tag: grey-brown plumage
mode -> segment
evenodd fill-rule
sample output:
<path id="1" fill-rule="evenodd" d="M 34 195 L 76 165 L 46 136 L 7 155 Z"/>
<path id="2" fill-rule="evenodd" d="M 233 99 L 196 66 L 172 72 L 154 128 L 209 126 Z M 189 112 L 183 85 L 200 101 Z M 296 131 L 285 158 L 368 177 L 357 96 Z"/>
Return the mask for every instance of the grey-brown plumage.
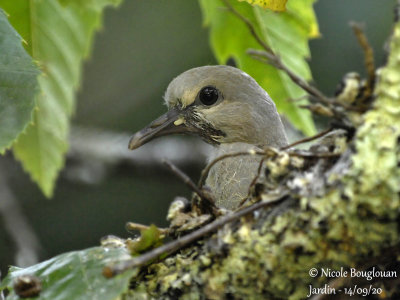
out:
<path id="1" fill-rule="evenodd" d="M 159 136 L 176 133 L 183 133 L 199 135 L 207 142 L 215 146 L 215 150 L 210 154 L 209 161 L 223 154 L 248 150 L 264 146 L 281 147 L 287 145 L 287 140 L 283 126 L 275 105 L 267 93 L 259 86 L 255 80 L 239 69 L 227 66 L 206 66 L 189 70 L 176 77 L 169 85 L 164 97 L 169 111 L 132 137 L 129 145 L 129 149 L 134 149 Z M 231 158 L 220 161 L 212 168 L 206 181 L 206 185 L 210 187 L 218 206 L 230 209 L 236 208 L 239 203 L 247 194 L 249 187 L 258 167 L 260 158 L 256 156 L 245 156 L 241 157 Z"/>

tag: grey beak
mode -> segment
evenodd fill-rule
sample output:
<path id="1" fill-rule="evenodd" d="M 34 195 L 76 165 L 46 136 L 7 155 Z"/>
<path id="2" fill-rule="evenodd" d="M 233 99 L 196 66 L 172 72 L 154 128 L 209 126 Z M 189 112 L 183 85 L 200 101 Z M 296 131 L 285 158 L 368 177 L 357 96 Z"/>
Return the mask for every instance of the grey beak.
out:
<path id="1" fill-rule="evenodd" d="M 141 130 L 133 135 L 130 139 L 128 149 L 133 150 L 139 147 L 156 138 L 161 136 L 173 134 L 186 133 L 190 132 L 190 130 L 182 121 L 181 124 L 174 123 L 181 117 L 182 111 L 176 108 L 172 108 L 166 113 L 161 116 L 155 120 L 146 127 Z"/>

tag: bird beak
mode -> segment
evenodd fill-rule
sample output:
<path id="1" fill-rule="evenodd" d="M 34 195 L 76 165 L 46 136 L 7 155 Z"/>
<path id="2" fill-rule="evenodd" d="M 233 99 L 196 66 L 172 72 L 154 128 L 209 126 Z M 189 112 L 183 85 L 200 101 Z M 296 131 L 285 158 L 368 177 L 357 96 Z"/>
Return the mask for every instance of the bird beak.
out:
<path id="1" fill-rule="evenodd" d="M 183 133 L 187 133 L 193 131 L 184 124 L 184 118 L 182 115 L 182 111 L 177 108 L 171 108 L 168 112 L 164 114 L 155 120 L 146 127 L 141 130 L 133 135 L 130 139 L 128 149 L 133 150 L 158 137 L 166 135 Z"/>

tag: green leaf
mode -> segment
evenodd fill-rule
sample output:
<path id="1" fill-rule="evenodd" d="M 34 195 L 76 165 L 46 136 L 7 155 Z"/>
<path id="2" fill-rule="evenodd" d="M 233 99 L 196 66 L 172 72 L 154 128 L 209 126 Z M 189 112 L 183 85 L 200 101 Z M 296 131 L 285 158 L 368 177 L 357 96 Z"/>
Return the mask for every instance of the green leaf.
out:
<path id="1" fill-rule="evenodd" d="M 4 153 L 5 149 L 9 148 L 20 133 L 24 130 L 31 120 L 32 116 L 32 112 L 35 104 L 35 96 L 38 91 L 38 82 L 37 77 L 40 72 L 33 62 L 32 59 L 22 46 L 22 39 L 10 24 L 3 10 L 0 8 L 0 47 L 1 51 L 0 60 L 0 153 Z"/>
<path id="2" fill-rule="evenodd" d="M 130 241 L 129 239 L 127 242 L 127 246 L 129 250 L 132 255 L 138 255 L 150 249 L 158 247 L 162 245 L 162 241 L 160 236 L 160 232 L 157 227 L 153 224 L 147 229 L 143 230 L 141 230 L 141 234 L 140 238 Z"/>
<path id="3" fill-rule="evenodd" d="M 24 168 L 39 185 L 46 196 L 50 197 L 52 195 L 56 178 L 64 163 L 64 156 L 68 147 L 67 142 L 70 118 L 75 108 L 75 92 L 79 85 L 83 60 L 89 54 L 95 30 L 99 28 L 101 23 L 102 10 L 106 5 L 120 2 L 115 0 L 88 1 L 85 6 L 80 6 L 77 0 L 63 1 L 63 5 L 54 0 L 22 0 L 16 1 L 0 0 L 0 4 L 10 16 L 10 21 L 27 43 L 27 50 L 40 65 L 43 73 L 39 78 L 41 91 L 36 100 L 37 109 L 34 116 L 34 124 L 28 127 L 25 133 L 20 136 L 14 147 L 14 154 L 22 163 Z"/>
<path id="4" fill-rule="evenodd" d="M 63 254 L 33 266 L 23 269 L 12 267 L 7 276 L 0 285 L 0 291 L 4 289 L 9 289 L 10 293 L 6 300 L 20 299 L 13 290 L 13 282 L 16 277 L 23 275 L 35 275 L 40 279 L 42 286 L 42 291 L 37 299 L 61 300 L 80 299 L 116 299 L 124 293 L 128 291 L 130 279 L 134 276 L 137 270 L 129 270 L 121 274 L 109 279 L 105 278 L 102 274 L 103 268 L 110 263 L 120 262 L 131 257 L 125 248 L 112 248 L 95 247 L 84 250 L 71 252 Z"/>
<path id="5" fill-rule="evenodd" d="M 298 128 L 306 134 L 310 135 L 315 133 L 315 127 L 310 113 L 306 110 L 298 108 L 298 103 L 291 103 L 287 99 L 297 99 L 307 94 L 292 82 L 288 76 L 282 71 L 278 71 L 273 67 L 255 60 L 245 53 L 248 48 L 261 49 L 260 45 L 255 40 L 247 27 L 240 19 L 224 8 L 223 2 L 219 0 L 199 0 L 203 12 L 204 22 L 210 29 L 210 43 L 219 64 L 225 64 L 229 58 L 234 58 L 239 68 L 251 75 L 269 94 L 276 104 L 279 112 L 283 114 Z M 308 38 L 319 36 L 318 27 L 312 7 L 314 0 L 290 0 L 287 5 L 287 11 L 279 14 L 256 6 L 252 6 L 246 3 L 230 0 L 231 5 L 244 16 L 249 19 L 265 42 L 279 55 L 287 66 L 298 75 L 307 80 L 311 80 L 311 72 L 306 60 L 310 55 L 308 44 Z"/>

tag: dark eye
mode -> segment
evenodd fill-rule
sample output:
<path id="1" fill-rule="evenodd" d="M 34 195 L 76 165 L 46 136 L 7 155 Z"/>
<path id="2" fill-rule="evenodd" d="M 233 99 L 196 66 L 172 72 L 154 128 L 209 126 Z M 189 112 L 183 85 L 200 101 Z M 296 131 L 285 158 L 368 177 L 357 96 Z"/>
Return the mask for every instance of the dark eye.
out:
<path id="1" fill-rule="evenodd" d="M 209 86 L 205 86 L 207 87 L 202 88 L 199 93 L 199 98 L 201 102 L 205 105 L 209 105 L 207 106 L 214 104 L 218 99 L 219 95 L 218 91 L 215 87 Z"/>

